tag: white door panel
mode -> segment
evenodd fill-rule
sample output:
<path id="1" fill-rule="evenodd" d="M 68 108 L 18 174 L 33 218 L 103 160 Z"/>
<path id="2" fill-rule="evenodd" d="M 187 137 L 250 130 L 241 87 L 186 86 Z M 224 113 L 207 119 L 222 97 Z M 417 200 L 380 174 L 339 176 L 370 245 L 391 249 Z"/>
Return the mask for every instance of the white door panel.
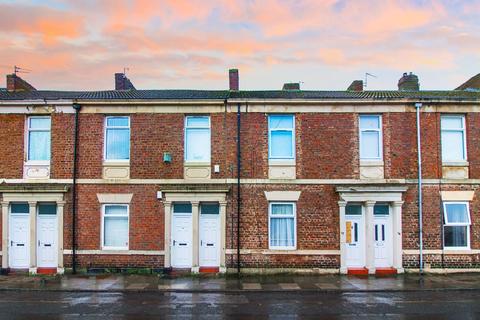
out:
<path id="1" fill-rule="evenodd" d="M 392 267 L 393 263 L 393 247 L 391 215 L 387 215 L 383 216 L 375 216 L 374 221 L 374 237 L 375 263 L 375 267 L 385 268 L 386 267 Z"/>
<path id="2" fill-rule="evenodd" d="M 200 230 L 199 235 L 200 239 L 199 242 L 200 246 L 199 259 L 200 266 L 216 267 L 219 266 L 219 249 L 220 237 L 219 214 L 201 214 L 200 217 L 199 226 Z"/>
<path id="3" fill-rule="evenodd" d="M 30 252 L 30 225 L 29 221 L 30 219 L 29 215 L 14 215 L 10 215 L 9 252 L 9 266 L 13 268 L 29 268 Z"/>
<path id="4" fill-rule="evenodd" d="M 172 267 L 183 268 L 190 268 L 192 265 L 192 216 L 184 214 L 180 215 L 172 214 L 172 240 L 171 247 L 172 263 Z"/>
<path id="5" fill-rule="evenodd" d="M 365 267 L 365 236 L 364 219 L 363 215 L 347 215 L 345 220 L 346 222 L 346 267 Z"/>
<path id="6" fill-rule="evenodd" d="M 57 215 L 37 215 L 37 267 L 57 267 L 58 253 L 58 246 L 57 242 L 58 237 L 57 222 Z"/>

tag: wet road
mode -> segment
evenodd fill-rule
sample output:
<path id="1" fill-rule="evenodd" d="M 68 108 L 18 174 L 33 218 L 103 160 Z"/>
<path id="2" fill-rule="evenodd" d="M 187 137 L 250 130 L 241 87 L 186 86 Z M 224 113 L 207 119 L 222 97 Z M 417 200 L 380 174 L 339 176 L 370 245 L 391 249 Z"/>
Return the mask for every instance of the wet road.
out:
<path id="1" fill-rule="evenodd" d="M 30 292 L 0 292 L 0 319 L 161 319 L 301 319 L 454 319 L 480 319 L 480 291 L 452 291 L 434 292 L 422 291 L 424 292 L 368 293 L 270 293 L 252 292 L 223 294 L 217 293 L 157 293 L 153 292 L 103 293 Z"/>

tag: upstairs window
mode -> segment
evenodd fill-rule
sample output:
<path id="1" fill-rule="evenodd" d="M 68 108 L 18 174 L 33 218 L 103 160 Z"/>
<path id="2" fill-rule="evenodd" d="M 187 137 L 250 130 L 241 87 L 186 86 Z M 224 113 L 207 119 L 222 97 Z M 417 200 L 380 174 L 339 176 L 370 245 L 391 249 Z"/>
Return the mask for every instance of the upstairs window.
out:
<path id="1" fill-rule="evenodd" d="M 471 225 L 468 202 L 444 202 L 444 247 L 448 249 L 466 249 L 470 248 L 470 223 Z"/>
<path id="2" fill-rule="evenodd" d="M 441 128 L 442 162 L 459 162 L 466 161 L 466 150 L 465 127 L 465 117 L 460 115 L 441 116 Z"/>
<path id="3" fill-rule="evenodd" d="M 51 155 L 51 117 L 28 117 L 28 139 L 27 146 L 28 144 L 27 157 L 27 161 L 50 161 Z"/>
<path id="4" fill-rule="evenodd" d="M 276 160 L 293 160 L 295 157 L 295 142 L 294 115 L 270 115 L 268 118 L 269 140 L 269 159 Z"/>
<path id="5" fill-rule="evenodd" d="M 295 203 L 270 203 L 269 214 L 269 247 L 272 249 L 291 250 L 296 248 L 296 212 Z"/>
<path id="6" fill-rule="evenodd" d="M 382 136 L 381 115 L 361 115 L 359 118 L 360 140 L 360 160 L 382 160 Z"/>
<path id="7" fill-rule="evenodd" d="M 185 161 L 190 162 L 210 162 L 211 151 L 211 143 L 210 120 L 210 116 L 187 116 L 185 120 Z"/>
<path id="8" fill-rule="evenodd" d="M 105 141 L 105 160 L 124 161 L 128 161 L 130 157 L 130 118 L 127 116 L 106 116 Z"/>

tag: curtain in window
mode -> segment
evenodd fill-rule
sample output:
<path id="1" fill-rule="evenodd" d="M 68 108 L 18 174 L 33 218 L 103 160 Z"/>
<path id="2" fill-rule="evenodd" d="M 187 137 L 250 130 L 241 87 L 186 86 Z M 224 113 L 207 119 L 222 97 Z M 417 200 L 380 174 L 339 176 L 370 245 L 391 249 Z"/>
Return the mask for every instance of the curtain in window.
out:
<path id="1" fill-rule="evenodd" d="M 293 158 L 293 145 L 292 141 L 293 139 L 292 135 L 292 131 L 271 131 L 271 158 Z"/>
<path id="2" fill-rule="evenodd" d="M 104 246 L 111 247 L 124 247 L 128 246 L 128 217 L 116 217 L 118 216 L 110 217 L 105 216 L 104 225 Z"/>
<path id="3" fill-rule="evenodd" d="M 291 247 L 294 246 L 294 218 L 273 218 L 272 216 L 270 225 L 271 229 L 271 246 Z"/>
<path id="4" fill-rule="evenodd" d="M 468 223 L 469 221 L 468 216 L 467 209 L 465 204 L 458 204 L 452 203 L 454 204 L 446 204 L 447 218 L 447 222 L 450 223 Z"/>
<path id="5" fill-rule="evenodd" d="M 468 229 L 467 226 L 445 226 L 444 231 L 444 237 L 445 247 L 467 247 L 467 233 Z"/>
<path id="6" fill-rule="evenodd" d="M 186 128 L 186 161 L 210 162 L 210 129 L 206 128 Z"/>
<path id="7" fill-rule="evenodd" d="M 443 131 L 442 134 L 442 160 L 447 161 L 464 160 L 464 139 L 462 131 Z"/>
<path id="8" fill-rule="evenodd" d="M 270 246 L 275 247 L 292 247 L 295 245 L 294 232 L 294 218 L 293 205 L 289 204 L 272 204 L 271 212 L 270 229 Z"/>
<path id="9" fill-rule="evenodd" d="M 28 160 L 43 160 L 47 161 L 50 160 L 50 150 L 51 146 L 50 135 L 50 131 L 30 131 L 29 134 L 29 139 Z"/>
<path id="10" fill-rule="evenodd" d="M 361 144 L 361 148 L 360 152 L 361 154 L 361 158 L 367 159 L 370 158 L 380 158 L 380 147 L 379 149 L 380 141 L 380 137 L 379 139 L 380 133 L 377 131 L 364 131 L 360 134 L 362 134 Z"/>
<path id="11" fill-rule="evenodd" d="M 107 129 L 106 146 L 106 159 L 111 160 L 129 160 L 130 144 L 130 129 L 110 128 L 112 129 Z"/>

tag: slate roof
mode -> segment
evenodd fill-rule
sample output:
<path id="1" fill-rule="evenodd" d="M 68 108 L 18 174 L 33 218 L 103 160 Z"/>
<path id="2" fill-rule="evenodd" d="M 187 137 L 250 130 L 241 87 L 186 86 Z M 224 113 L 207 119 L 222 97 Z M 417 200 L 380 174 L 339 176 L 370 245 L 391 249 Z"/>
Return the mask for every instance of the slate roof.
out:
<path id="1" fill-rule="evenodd" d="M 479 73 L 468 80 L 457 88 L 454 90 L 466 90 L 470 89 L 476 90 L 480 90 L 480 73 Z"/>
<path id="2" fill-rule="evenodd" d="M 465 101 L 480 101 L 480 92 L 476 91 L 462 91 L 458 90 L 444 91 L 364 91 L 360 92 L 352 91 L 325 91 L 283 90 L 241 91 L 235 92 L 231 92 L 227 90 L 131 90 L 117 91 L 113 90 L 105 91 L 49 91 L 45 90 L 13 92 L 3 91 L 0 90 L 0 100 L 45 100 L 76 99 L 80 101 L 99 100 L 113 101 L 126 100 L 219 100 L 223 101 L 225 98 L 234 99 L 258 99 L 325 100 L 401 100 L 405 99 L 414 100 L 442 100 Z"/>

